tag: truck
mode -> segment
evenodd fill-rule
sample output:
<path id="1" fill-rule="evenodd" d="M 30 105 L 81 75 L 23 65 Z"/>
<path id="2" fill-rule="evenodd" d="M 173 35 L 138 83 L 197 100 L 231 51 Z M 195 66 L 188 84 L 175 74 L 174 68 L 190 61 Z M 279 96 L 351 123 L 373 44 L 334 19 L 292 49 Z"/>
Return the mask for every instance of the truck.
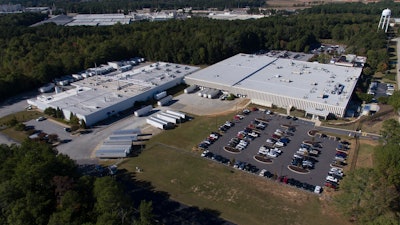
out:
<path id="1" fill-rule="evenodd" d="M 193 86 L 189 86 L 188 88 L 184 89 L 184 93 L 187 94 L 191 93 L 198 89 L 199 88 L 195 85 L 191 85 Z"/>
<path id="2" fill-rule="evenodd" d="M 214 98 L 220 94 L 220 90 L 214 89 L 212 90 L 210 90 L 207 95 L 207 98 L 213 99 Z"/>
<path id="3" fill-rule="evenodd" d="M 167 92 L 166 91 L 162 91 L 164 92 L 161 92 L 157 94 L 154 95 L 155 100 L 159 100 L 167 96 Z"/>
<path id="4" fill-rule="evenodd" d="M 41 87 L 37 90 L 39 90 L 39 92 L 44 93 L 52 91 L 54 89 L 55 85 L 54 83 L 50 83 L 46 85 Z"/>
<path id="5" fill-rule="evenodd" d="M 163 106 L 169 103 L 173 98 L 173 96 L 171 95 L 169 95 L 161 99 L 157 102 L 158 106 Z"/>
<path id="6" fill-rule="evenodd" d="M 153 107 L 151 105 L 147 105 L 149 106 L 146 106 L 138 110 L 134 111 L 134 115 L 138 117 L 148 114 L 151 110 L 152 112 Z"/>

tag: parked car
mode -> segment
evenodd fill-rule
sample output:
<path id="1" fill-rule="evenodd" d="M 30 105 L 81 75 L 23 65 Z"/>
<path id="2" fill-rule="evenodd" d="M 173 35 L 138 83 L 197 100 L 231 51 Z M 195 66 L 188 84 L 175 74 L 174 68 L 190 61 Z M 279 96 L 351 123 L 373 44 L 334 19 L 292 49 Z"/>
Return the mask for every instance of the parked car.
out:
<path id="1" fill-rule="evenodd" d="M 285 145 L 285 143 L 279 141 L 275 143 L 275 146 L 278 147 L 284 147 Z"/>
<path id="2" fill-rule="evenodd" d="M 284 137 L 280 139 L 279 140 L 279 141 L 285 144 L 289 143 L 290 141 L 291 140 L 285 137 Z"/>
<path id="3" fill-rule="evenodd" d="M 338 179 L 334 177 L 328 175 L 326 178 L 326 181 L 335 182 L 333 183 L 338 183 Z"/>
<path id="4" fill-rule="evenodd" d="M 322 191 L 322 190 L 321 186 L 315 186 L 314 193 L 320 194 Z"/>
<path id="5" fill-rule="evenodd" d="M 338 188 L 337 184 L 330 182 L 326 181 L 328 182 L 325 182 L 324 186 L 325 184 L 325 186 L 336 190 Z"/>
<path id="6" fill-rule="evenodd" d="M 46 120 L 46 118 L 42 116 L 40 117 L 39 117 L 35 120 L 39 122 L 42 121 Z"/>
<path id="7" fill-rule="evenodd" d="M 267 170 L 266 169 L 262 169 L 259 174 L 259 176 L 264 176 L 264 175 Z"/>

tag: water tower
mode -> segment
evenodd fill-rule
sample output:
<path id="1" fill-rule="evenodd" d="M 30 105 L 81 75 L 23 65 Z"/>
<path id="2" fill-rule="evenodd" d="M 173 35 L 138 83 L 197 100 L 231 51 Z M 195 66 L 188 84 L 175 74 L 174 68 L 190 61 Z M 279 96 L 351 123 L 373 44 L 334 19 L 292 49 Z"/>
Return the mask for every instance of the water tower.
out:
<path id="1" fill-rule="evenodd" d="M 387 33 L 388 28 L 391 15 L 391 10 L 387 8 L 388 9 L 383 10 L 382 13 L 381 17 L 379 22 L 378 29 L 384 29 L 386 34 L 386 31 Z"/>

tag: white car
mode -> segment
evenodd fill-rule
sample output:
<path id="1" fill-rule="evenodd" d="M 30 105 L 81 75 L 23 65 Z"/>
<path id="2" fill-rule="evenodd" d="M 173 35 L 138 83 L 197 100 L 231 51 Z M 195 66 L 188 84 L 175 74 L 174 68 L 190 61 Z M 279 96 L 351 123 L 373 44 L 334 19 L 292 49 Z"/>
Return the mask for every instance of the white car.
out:
<path id="1" fill-rule="evenodd" d="M 276 143 L 276 140 L 274 139 L 269 138 L 265 141 L 268 143 L 272 144 Z"/>
<path id="2" fill-rule="evenodd" d="M 260 136 L 259 135 L 259 134 L 253 131 L 254 132 L 249 133 L 248 135 L 249 135 L 255 138 Z"/>
<path id="3" fill-rule="evenodd" d="M 244 150 L 245 147 L 242 145 L 238 145 L 240 144 L 236 145 L 236 147 L 235 148 L 239 150 Z"/>
<path id="4" fill-rule="evenodd" d="M 267 154 L 268 157 L 274 158 L 278 157 L 278 154 L 277 153 L 273 151 L 269 151 Z"/>
<path id="5" fill-rule="evenodd" d="M 332 181 L 330 182 L 338 183 L 338 179 L 337 179 L 332 176 L 329 176 L 329 174 L 326 178 L 327 181 Z"/>
<path id="6" fill-rule="evenodd" d="M 275 146 L 279 147 L 283 147 L 286 145 L 282 142 L 279 141 L 275 143 Z"/>
<path id="7" fill-rule="evenodd" d="M 200 155 L 203 157 L 205 157 L 209 151 L 210 150 L 207 150 L 203 151 L 204 152 Z"/>
<path id="8" fill-rule="evenodd" d="M 259 174 L 259 176 L 264 176 L 264 174 L 267 170 L 266 169 L 262 169 Z"/>
<path id="9" fill-rule="evenodd" d="M 322 191 L 322 190 L 321 186 L 315 186 L 314 193 L 320 194 Z"/>
<path id="10" fill-rule="evenodd" d="M 279 148 L 276 148 L 272 149 L 273 151 L 279 154 L 282 154 L 282 150 L 278 149 Z"/>
<path id="11" fill-rule="evenodd" d="M 266 126 L 262 123 L 259 123 L 256 127 L 256 128 L 261 129 L 265 129 Z"/>
<path id="12" fill-rule="evenodd" d="M 335 167 L 334 167 L 330 169 L 330 172 L 335 172 L 344 174 L 343 173 L 343 169 Z"/>

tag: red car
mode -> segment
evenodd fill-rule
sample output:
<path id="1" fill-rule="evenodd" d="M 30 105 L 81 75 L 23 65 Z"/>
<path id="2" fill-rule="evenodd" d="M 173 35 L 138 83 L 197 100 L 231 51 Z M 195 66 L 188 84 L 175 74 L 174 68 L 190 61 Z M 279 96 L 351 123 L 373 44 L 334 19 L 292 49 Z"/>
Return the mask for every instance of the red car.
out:
<path id="1" fill-rule="evenodd" d="M 325 185 L 325 186 L 336 190 L 338 188 L 336 184 L 330 182 L 326 182 Z"/>
<path id="2" fill-rule="evenodd" d="M 274 134 L 273 133 L 272 138 L 277 139 L 279 139 L 282 138 L 278 135 Z"/>

